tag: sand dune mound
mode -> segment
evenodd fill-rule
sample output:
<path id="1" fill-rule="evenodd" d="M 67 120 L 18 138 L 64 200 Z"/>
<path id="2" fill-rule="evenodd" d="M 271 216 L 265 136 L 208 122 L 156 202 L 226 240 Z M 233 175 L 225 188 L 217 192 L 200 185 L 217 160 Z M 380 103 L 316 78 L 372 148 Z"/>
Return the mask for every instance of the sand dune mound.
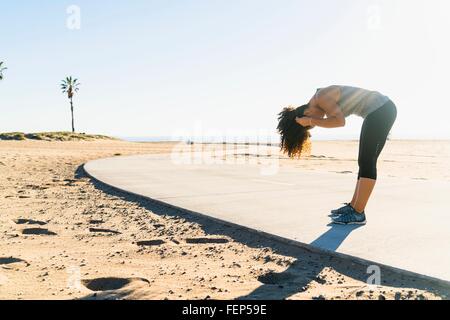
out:
<path id="1" fill-rule="evenodd" d="M 13 140 L 18 141 L 27 140 L 50 141 L 84 141 L 107 140 L 115 140 L 114 138 L 102 135 L 92 135 L 83 133 L 61 132 L 52 132 L 34 133 L 12 132 L 10 133 L 0 133 L 0 140 Z"/>

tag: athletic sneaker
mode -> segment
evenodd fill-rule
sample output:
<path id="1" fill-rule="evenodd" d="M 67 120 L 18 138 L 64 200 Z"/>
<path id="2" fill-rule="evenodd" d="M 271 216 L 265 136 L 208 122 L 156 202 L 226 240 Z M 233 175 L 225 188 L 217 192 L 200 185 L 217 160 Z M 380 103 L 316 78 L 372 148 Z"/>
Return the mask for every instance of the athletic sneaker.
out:
<path id="1" fill-rule="evenodd" d="M 346 225 L 364 225 L 367 223 L 366 216 L 364 212 L 361 214 L 357 213 L 355 209 L 350 206 L 348 210 L 339 216 L 332 218 L 332 222 L 335 224 Z"/>
<path id="2" fill-rule="evenodd" d="M 349 209 L 350 205 L 350 203 L 344 203 L 345 206 L 342 207 L 338 209 L 334 210 L 331 211 L 330 217 L 336 217 L 344 213 Z"/>

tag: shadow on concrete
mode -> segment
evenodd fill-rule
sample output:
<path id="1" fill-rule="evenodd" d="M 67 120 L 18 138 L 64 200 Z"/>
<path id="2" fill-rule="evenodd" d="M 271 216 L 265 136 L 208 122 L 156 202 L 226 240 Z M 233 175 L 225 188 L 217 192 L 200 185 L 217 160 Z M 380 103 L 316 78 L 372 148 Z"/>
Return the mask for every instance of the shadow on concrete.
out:
<path id="1" fill-rule="evenodd" d="M 182 218 L 191 223 L 196 223 L 200 225 L 207 236 L 226 236 L 249 247 L 256 248 L 271 248 L 275 254 L 293 258 L 297 260 L 281 273 L 270 272 L 257 277 L 261 284 L 258 288 L 246 295 L 238 298 L 238 300 L 282 300 L 306 290 L 308 285 L 314 281 L 324 284 L 319 274 L 326 268 L 331 268 L 344 275 L 361 282 L 366 283 L 369 276 L 367 270 L 371 263 L 358 262 L 324 253 L 318 253 L 305 247 L 289 244 L 249 230 L 238 226 L 232 226 L 208 217 L 201 214 L 171 207 L 171 206 L 148 198 L 121 191 L 91 178 L 92 184 L 99 190 L 107 194 L 120 198 L 125 201 L 132 202 L 157 215 L 164 216 Z M 412 288 L 431 291 L 444 298 L 450 298 L 450 287 L 432 279 L 424 279 L 402 273 L 381 266 L 381 285 L 397 288 Z M 336 250 L 357 227 L 334 226 L 310 244 L 312 245 L 326 248 L 331 251 Z M 82 166 L 75 173 L 76 179 L 90 178 L 85 172 Z"/>
<path id="2" fill-rule="evenodd" d="M 329 224 L 330 229 L 315 240 L 310 243 L 311 246 L 329 251 L 336 251 L 342 244 L 349 235 L 354 231 L 363 226 L 359 225 L 348 226 Z"/>

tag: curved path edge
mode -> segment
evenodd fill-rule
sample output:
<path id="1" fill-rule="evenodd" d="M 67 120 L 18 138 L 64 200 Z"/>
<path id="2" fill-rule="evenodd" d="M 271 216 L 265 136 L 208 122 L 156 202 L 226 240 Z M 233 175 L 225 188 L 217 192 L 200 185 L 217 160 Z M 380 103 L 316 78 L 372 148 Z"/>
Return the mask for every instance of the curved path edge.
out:
<path id="1" fill-rule="evenodd" d="M 387 270 L 403 275 L 418 278 L 450 289 L 450 281 L 445 280 L 419 273 L 410 271 L 385 264 L 351 255 L 329 250 L 298 241 L 273 234 L 263 231 L 211 216 L 200 212 L 194 211 L 177 206 L 164 201 L 158 200 L 151 197 L 127 190 L 113 185 L 98 178 L 85 167 L 90 162 L 83 164 L 82 168 L 87 177 L 100 184 L 122 193 L 150 201 L 155 204 L 180 212 L 212 221 L 227 226 L 243 230 L 247 232 L 259 235 L 271 240 L 279 242 L 283 244 L 301 248 L 313 253 L 324 254 L 341 259 L 366 266 L 374 265 L 379 266 Z M 105 159 L 97 159 L 100 160 L 107 160 Z"/>

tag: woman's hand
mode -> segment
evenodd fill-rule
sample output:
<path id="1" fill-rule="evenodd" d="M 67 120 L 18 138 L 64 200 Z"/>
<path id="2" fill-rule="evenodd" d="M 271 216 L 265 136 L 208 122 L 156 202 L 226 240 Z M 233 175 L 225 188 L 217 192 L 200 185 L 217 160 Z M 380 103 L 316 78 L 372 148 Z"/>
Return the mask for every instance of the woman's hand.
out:
<path id="1" fill-rule="evenodd" d="M 300 125 L 304 127 L 311 127 L 313 126 L 312 122 L 312 118 L 307 117 L 303 117 L 301 118 L 297 117 L 296 120 L 296 122 Z"/>

